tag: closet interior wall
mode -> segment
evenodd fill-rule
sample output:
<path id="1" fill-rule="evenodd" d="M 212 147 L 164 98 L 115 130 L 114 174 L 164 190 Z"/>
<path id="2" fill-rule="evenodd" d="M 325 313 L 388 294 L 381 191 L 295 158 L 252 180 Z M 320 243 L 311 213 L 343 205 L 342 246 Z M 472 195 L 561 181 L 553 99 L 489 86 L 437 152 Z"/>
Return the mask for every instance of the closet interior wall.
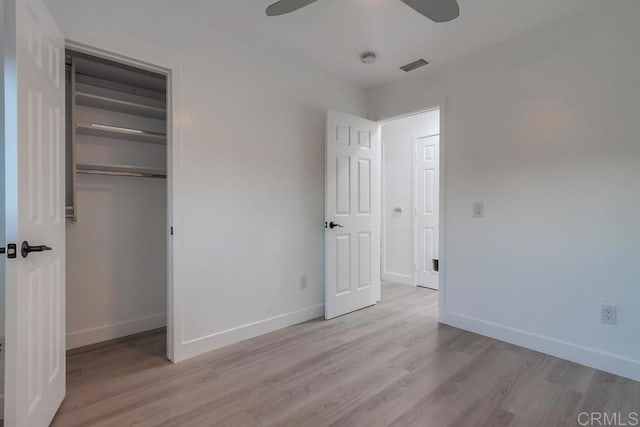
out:
<path id="1" fill-rule="evenodd" d="M 167 199 L 167 158 L 166 77 L 67 50 L 67 244 L 67 348 L 73 348 L 152 329 L 166 325 L 166 305 L 167 283 L 166 273 Z"/>

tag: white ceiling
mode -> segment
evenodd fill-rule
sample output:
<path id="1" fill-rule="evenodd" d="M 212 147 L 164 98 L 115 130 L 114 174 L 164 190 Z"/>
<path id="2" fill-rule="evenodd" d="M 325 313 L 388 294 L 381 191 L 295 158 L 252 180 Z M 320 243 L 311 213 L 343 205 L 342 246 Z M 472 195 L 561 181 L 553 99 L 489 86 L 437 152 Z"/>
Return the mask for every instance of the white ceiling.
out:
<path id="1" fill-rule="evenodd" d="M 130 14 L 140 13 L 150 22 L 155 14 L 169 15 L 176 25 L 204 25 L 218 33 L 246 42 L 270 52 L 279 52 L 320 69 L 340 79 L 367 88 L 427 71 L 470 53 L 503 41 L 584 9 L 603 3 L 608 0 L 459 0 L 461 16 L 450 23 L 434 23 L 411 9 L 399 0 L 320 0 L 291 14 L 275 17 L 266 17 L 265 8 L 277 0 L 190 0 L 186 2 L 171 0 L 155 0 L 153 10 L 148 10 L 148 2 L 132 3 Z M 410 73 L 403 72 L 399 67 L 420 58 L 424 58 L 432 64 Z M 365 51 L 373 51 L 379 56 L 375 64 L 363 65 L 358 58 Z M 58 0 L 44 0 L 55 8 Z"/>
<path id="2" fill-rule="evenodd" d="M 367 88 L 407 76 L 398 67 L 421 57 L 434 64 L 412 73 L 417 73 L 450 61 L 476 50 L 492 45 L 583 9 L 603 2 L 603 0 L 459 0 L 462 15 L 454 21 L 442 24 L 433 23 L 406 6 L 399 0 L 322 0 L 288 15 L 270 18 L 265 16 L 264 9 L 275 0 L 209 0 L 190 3 L 187 13 L 196 13 L 198 19 L 206 19 L 208 24 L 235 37 L 271 50 L 275 49 L 322 69 L 339 78 Z M 370 50 L 376 52 L 379 58 L 374 65 L 364 65 L 359 60 L 360 53 Z"/>

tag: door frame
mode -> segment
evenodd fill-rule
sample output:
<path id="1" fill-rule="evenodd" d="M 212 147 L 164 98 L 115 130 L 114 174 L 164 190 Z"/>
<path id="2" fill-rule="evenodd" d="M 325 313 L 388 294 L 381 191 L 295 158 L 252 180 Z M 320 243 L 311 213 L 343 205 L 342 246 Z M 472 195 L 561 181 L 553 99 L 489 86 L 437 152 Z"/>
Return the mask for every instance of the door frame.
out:
<path id="1" fill-rule="evenodd" d="M 181 319 L 177 295 L 174 280 L 174 245 L 173 232 L 175 216 L 173 207 L 175 182 L 174 175 L 176 168 L 174 156 L 175 137 L 174 126 L 174 93 L 173 95 L 175 73 L 172 69 L 163 67 L 86 45 L 66 38 L 65 48 L 115 62 L 156 73 L 165 76 L 167 84 L 167 144 L 166 148 L 167 164 L 166 190 L 167 198 L 167 248 L 166 261 L 167 265 L 166 280 L 167 303 L 166 310 L 167 336 L 167 349 L 166 358 L 175 363 L 182 360 L 181 348 L 182 340 L 181 328 L 176 324 L 177 319 Z"/>
<path id="2" fill-rule="evenodd" d="M 439 109 L 439 143 L 440 147 L 439 164 L 439 219 L 438 223 L 439 237 L 439 320 L 442 321 L 445 307 L 446 295 L 446 259 L 445 255 L 446 243 L 445 234 L 446 230 L 445 223 L 446 219 L 445 212 L 445 182 L 446 132 L 446 98 L 442 98 L 439 102 L 420 109 L 411 111 L 403 114 L 384 117 L 377 121 L 383 127 L 385 123 L 433 111 Z M 385 253 L 385 231 L 384 227 L 387 215 L 384 210 L 386 197 L 384 185 L 385 172 L 384 163 L 384 132 L 382 128 L 382 140 L 383 148 L 381 157 L 382 161 L 381 187 L 382 195 L 381 200 L 382 206 L 381 225 L 381 278 L 384 271 Z M 412 238 L 413 242 L 411 250 L 412 258 L 415 264 L 416 249 L 415 247 L 416 231 L 415 204 L 415 162 L 413 156 L 416 141 L 412 141 L 412 202 L 411 206 L 412 224 Z M 413 286 L 417 286 L 417 275 L 412 271 Z"/>

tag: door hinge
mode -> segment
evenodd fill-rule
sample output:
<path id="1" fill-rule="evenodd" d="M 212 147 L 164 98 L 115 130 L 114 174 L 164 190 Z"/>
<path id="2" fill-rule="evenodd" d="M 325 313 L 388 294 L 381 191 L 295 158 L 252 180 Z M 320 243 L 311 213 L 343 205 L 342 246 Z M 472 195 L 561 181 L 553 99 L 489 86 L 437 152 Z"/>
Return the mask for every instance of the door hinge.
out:
<path id="1" fill-rule="evenodd" d="M 439 259 L 434 259 L 432 260 L 433 266 L 433 270 L 434 272 L 438 272 L 439 270 Z"/>
<path id="2" fill-rule="evenodd" d="M 174 229 L 172 225 L 170 228 L 170 235 L 174 236 L 172 235 L 174 235 Z"/>

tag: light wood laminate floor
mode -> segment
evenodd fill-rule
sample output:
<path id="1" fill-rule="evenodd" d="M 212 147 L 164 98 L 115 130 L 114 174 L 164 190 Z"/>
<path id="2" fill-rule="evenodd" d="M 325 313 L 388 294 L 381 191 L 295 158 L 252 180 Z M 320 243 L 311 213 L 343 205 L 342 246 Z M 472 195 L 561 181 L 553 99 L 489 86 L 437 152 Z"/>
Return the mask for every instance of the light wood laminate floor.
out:
<path id="1" fill-rule="evenodd" d="M 318 320 L 298 325 L 227 347 L 176 365 L 165 360 L 165 332 L 160 330 L 71 351 L 67 355 L 67 397 L 54 421 L 55 426 L 296 426 L 508 426 L 577 426 L 577 414 L 582 411 L 630 412 L 640 410 L 640 383 L 602 372 L 437 323 L 437 292 L 385 282 L 381 304 L 330 321 Z"/>

